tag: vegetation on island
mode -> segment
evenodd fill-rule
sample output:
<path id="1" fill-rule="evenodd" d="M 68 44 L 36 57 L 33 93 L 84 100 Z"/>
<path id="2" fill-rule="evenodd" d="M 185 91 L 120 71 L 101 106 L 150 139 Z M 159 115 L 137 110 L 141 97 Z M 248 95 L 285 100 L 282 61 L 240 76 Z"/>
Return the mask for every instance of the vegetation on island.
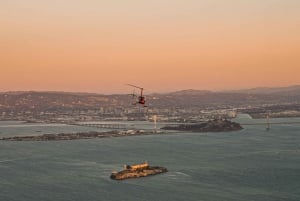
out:
<path id="1" fill-rule="evenodd" d="M 168 130 L 186 131 L 197 132 L 218 132 L 235 131 L 243 129 L 243 127 L 238 123 L 227 120 L 216 119 L 214 120 L 210 120 L 206 122 L 202 123 L 192 124 L 182 124 L 174 126 L 166 126 L 161 129 Z"/>

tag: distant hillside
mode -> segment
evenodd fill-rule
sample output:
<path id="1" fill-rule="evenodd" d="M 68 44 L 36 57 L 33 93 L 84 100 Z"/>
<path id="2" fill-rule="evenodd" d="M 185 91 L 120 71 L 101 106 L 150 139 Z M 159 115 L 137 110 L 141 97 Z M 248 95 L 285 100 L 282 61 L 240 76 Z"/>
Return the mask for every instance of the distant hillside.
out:
<path id="1" fill-rule="evenodd" d="M 45 111 L 53 111 L 67 109 L 67 110 L 88 109 L 92 109 L 101 107 L 118 106 L 129 103 L 131 101 L 129 95 L 104 95 L 84 93 L 57 92 L 56 92 L 10 92 L 6 93 L 0 93 L 0 111 L 11 110 L 24 111 L 28 110 Z"/>
<path id="2" fill-rule="evenodd" d="M 274 102 L 274 96 L 266 95 L 259 95 L 261 94 L 255 95 L 250 94 L 232 93 L 221 93 L 217 92 L 201 93 L 198 94 L 194 92 L 190 93 L 178 93 L 162 94 L 156 97 L 156 99 L 151 101 L 154 105 L 168 107 L 168 106 L 179 107 L 197 107 L 201 106 L 206 107 L 212 106 L 212 107 L 228 105 L 237 105 L 254 104 L 258 104 Z M 276 97 L 277 101 L 279 97 Z"/>
<path id="3" fill-rule="evenodd" d="M 147 105 L 151 108 L 170 108 L 183 107 L 187 108 L 192 107 L 208 108 L 209 107 L 214 108 L 232 106 L 236 107 L 243 106 L 260 106 L 264 104 L 279 104 L 300 102 L 300 86 L 291 86 L 293 87 L 273 88 L 260 88 L 236 91 L 232 92 L 215 92 L 199 90 L 186 90 L 163 94 L 146 94 Z M 0 93 L 0 111 L 26 111 L 30 110 L 39 111 L 51 111 L 99 109 L 101 107 L 110 107 L 115 108 L 119 107 L 126 108 L 133 108 L 132 104 L 134 101 L 131 96 L 125 94 L 121 95 L 105 95 L 86 93 L 54 92 L 34 92 L 5 92 Z"/>

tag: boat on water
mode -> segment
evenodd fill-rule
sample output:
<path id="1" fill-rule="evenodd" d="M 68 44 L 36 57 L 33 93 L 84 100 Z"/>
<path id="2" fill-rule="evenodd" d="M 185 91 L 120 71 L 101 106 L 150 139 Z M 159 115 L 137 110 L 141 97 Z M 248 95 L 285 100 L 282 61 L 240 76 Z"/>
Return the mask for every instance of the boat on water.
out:
<path id="1" fill-rule="evenodd" d="M 147 163 L 149 162 L 144 162 L 144 163 L 132 165 L 124 165 L 124 169 L 122 171 L 118 172 L 113 172 L 110 177 L 111 179 L 118 180 L 122 180 L 132 178 L 136 178 L 149 176 L 159 174 L 164 173 L 168 171 L 165 167 L 153 166 L 151 166 Z"/>

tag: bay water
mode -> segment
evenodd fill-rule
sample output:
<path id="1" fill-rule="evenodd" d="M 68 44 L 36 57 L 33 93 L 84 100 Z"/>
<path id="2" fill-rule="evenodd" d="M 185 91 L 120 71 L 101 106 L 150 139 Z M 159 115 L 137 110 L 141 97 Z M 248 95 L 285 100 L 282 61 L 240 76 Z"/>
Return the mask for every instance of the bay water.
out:
<path id="1" fill-rule="evenodd" d="M 300 124 L 272 125 L 270 130 L 266 132 L 265 125 L 246 125 L 243 130 L 235 132 L 203 133 L 181 133 L 161 135 L 141 136 L 63 141 L 37 141 L 33 142 L 19 141 L 0 141 L 0 201 L 77 201 L 88 200 L 121 201 L 125 200 L 132 201 L 245 201 L 300 201 Z M 25 124 L 21 122 L 1 121 L 0 126 L 0 137 L 27 135 L 38 135 L 46 133 L 63 133 L 93 131 L 105 131 L 101 129 L 57 124 Z M 111 180 L 109 177 L 112 171 L 121 171 L 124 164 L 132 164 L 144 162 L 146 159 L 151 166 L 162 166 L 168 169 L 167 173 L 149 177 L 119 181 Z M 266 120 L 254 120 L 245 115 L 240 115 L 235 121 L 242 123 L 262 123 Z M 285 121 L 296 121 L 300 122 L 300 118 L 270 120 L 278 122 Z"/>

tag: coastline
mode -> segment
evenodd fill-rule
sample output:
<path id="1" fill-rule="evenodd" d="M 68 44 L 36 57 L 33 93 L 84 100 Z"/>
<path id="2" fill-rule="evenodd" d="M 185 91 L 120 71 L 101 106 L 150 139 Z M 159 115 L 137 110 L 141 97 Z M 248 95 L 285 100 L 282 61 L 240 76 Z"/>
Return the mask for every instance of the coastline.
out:
<path id="1" fill-rule="evenodd" d="M 239 123 L 232 122 L 227 120 L 211 120 L 205 123 L 197 124 L 183 124 L 176 126 L 166 126 L 158 130 L 116 130 L 100 132 L 93 131 L 89 132 L 66 133 L 50 134 L 33 135 L 4 137 L 0 138 L 0 140 L 5 141 L 49 141 L 70 140 L 88 139 L 97 138 L 120 137 L 136 136 L 147 135 L 155 135 L 172 134 L 180 132 L 197 132 L 201 133 L 206 132 L 224 132 L 237 131 L 243 129 Z"/>
<path id="2" fill-rule="evenodd" d="M 69 133 L 50 134 L 34 135 L 22 136 L 18 136 L 6 137 L 0 138 L 0 140 L 5 141 L 50 141 L 71 140 L 75 140 L 86 139 L 99 138 L 120 137 L 136 136 L 147 135 L 156 135 L 167 134 L 171 134 L 171 132 L 157 132 L 153 131 L 143 132 L 139 130 L 134 131 L 130 129 L 130 132 L 126 131 L 120 131 L 112 130 L 114 131 L 100 132 L 89 132 Z"/>

